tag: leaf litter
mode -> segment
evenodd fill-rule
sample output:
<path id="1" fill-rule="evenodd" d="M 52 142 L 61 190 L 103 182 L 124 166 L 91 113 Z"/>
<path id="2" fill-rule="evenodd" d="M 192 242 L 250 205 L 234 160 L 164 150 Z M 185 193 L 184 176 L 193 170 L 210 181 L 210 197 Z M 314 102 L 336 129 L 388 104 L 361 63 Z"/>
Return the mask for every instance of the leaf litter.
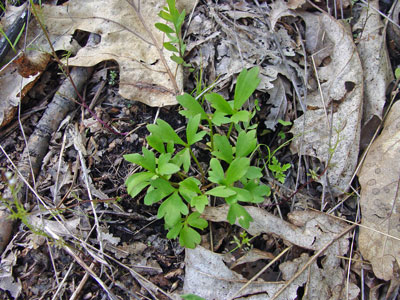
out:
<path id="1" fill-rule="evenodd" d="M 202 69 L 209 83 L 216 80 L 215 89 L 228 96 L 240 69 L 262 64 L 261 82 L 258 91 L 261 106 L 267 113 L 261 121 L 267 129 L 276 129 L 279 119 L 293 120 L 295 115 L 305 108 L 303 116 L 294 121 L 293 133 L 295 138 L 291 146 L 293 152 L 317 157 L 320 162 L 331 163 L 324 177 L 319 180 L 335 198 L 347 190 L 356 168 L 360 130 L 373 116 L 382 117 L 384 92 L 391 77 L 390 68 L 370 64 L 370 54 L 363 54 L 362 48 L 369 49 L 373 47 L 362 43 L 375 42 L 380 47 L 382 40 L 370 35 L 358 43 L 358 50 L 346 25 L 324 14 L 288 10 L 284 1 L 277 1 L 272 5 L 240 1 L 234 4 L 224 2 L 196 8 L 187 32 L 188 46 L 187 60 Z M 262 241 L 272 240 L 273 247 L 265 250 L 251 249 L 232 264 L 227 263 L 228 255 L 218 254 L 200 246 L 193 250 L 186 250 L 184 278 L 179 271 L 183 263 L 170 262 L 167 241 L 160 232 L 145 229 L 151 218 L 124 212 L 123 205 L 107 203 L 110 193 L 114 195 L 115 190 L 103 191 L 104 179 L 97 179 L 99 163 L 109 155 L 113 155 L 131 139 L 112 139 L 114 146 L 103 148 L 110 140 L 100 127 L 93 127 L 96 120 L 86 115 L 83 123 L 93 129 L 88 139 L 81 140 L 81 152 L 86 153 L 85 158 L 94 168 L 89 176 L 88 189 L 96 195 L 105 215 L 139 217 L 133 233 L 122 235 L 115 229 L 117 224 L 129 233 L 129 226 L 114 218 L 109 224 L 101 216 L 101 234 L 89 242 L 98 247 L 103 244 L 107 253 L 112 253 L 125 264 L 166 288 L 173 278 L 184 282 L 182 290 L 203 295 L 208 299 L 226 299 L 238 292 L 250 279 L 239 273 L 252 263 L 264 265 L 279 255 L 286 246 L 293 245 L 295 250 L 285 260 L 280 259 L 269 273 L 276 282 L 255 278 L 239 296 L 254 299 L 297 299 L 302 290 L 306 290 L 309 298 L 328 299 L 344 299 L 346 291 L 349 299 L 358 299 L 360 291 L 359 284 L 353 272 L 349 278 L 347 261 L 341 258 L 350 254 L 350 233 L 335 241 L 339 234 L 351 228 L 344 222 L 311 210 L 301 203 L 295 206 L 307 210 L 288 213 L 284 208 L 284 219 L 259 208 L 247 207 L 255 221 L 250 225 L 249 234 L 262 236 Z M 389 167 L 381 155 L 366 159 L 360 174 L 362 220 L 365 227 L 361 227 L 359 246 L 364 258 L 371 261 L 375 275 L 385 280 L 393 279 L 398 261 L 388 257 L 397 257 L 398 253 L 388 251 L 397 249 L 395 210 L 395 178 L 375 176 L 376 186 L 393 196 L 378 199 L 363 177 L 373 176 L 367 172 Z M 141 57 L 146 62 L 154 62 L 155 54 L 126 53 L 122 31 L 109 17 L 90 14 L 94 2 L 79 3 L 80 7 L 88 5 L 78 22 L 79 13 L 73 10 L 74 0 L 66 6 L 53 8 L 65 22 L 60 22 L 64 35 L 56 25 L 52 34 L 69 41 L 75 29 L 99 33 L 102 38 L 98 45 L 83 48 L 69 61 L 78 65 L 92 65 L 111 58 L 119 63 L 121 83 L 118 92 L 126 98 L 132 98 L 122 92 L 126 77 L 122 72 L 131 70 L 130 62 L 123 61 L 124 56 L 133 55 L 136 66 Z M 48 194 L 59 202 L 63 194 L 73 192 L 66 199 L 69 204 L 80 198 L 87 198 L 82 174 L 75 178 L 73 168 L 80 168 L 77 160 L 72 167 L 67 165 L 76 152 L 73 151 L 60 161 L 61 169 L 55 166 L 57 161 L 57 147 L 49 152 L 48 164 L 44 166 L 39 186 L 50 186 L 55 174 L 62 177 L 57 189 L 51 187 Z M 69 230 L 59 229 L 55 221 L 32 219 L 32 223 L 41 224 L 51 232 L 70 238 L 82 234 L 82 228 L 88 229 L 92 212 L 87 205 L 83 210 L 78 206 L 73 213 L 78 219 L 71 218 L 70 213 L 64 224 L 71 226 Z M 379 88 L 379 97 L 365 96 L 373 102 L 366 105 L 362 95 L 364 88 L 368 96 L 368 85 L 363 84 L 362 76 L 367 70 L 380 70 L 372 80 Z M 216 231 L 225 231 L 226 207 L 206 208 L 204 216 L 216 225 Z M 296 39 L 295 26 L 301 18 L 305 23 L 305 47 L 312 56 L 304 73 L 303 44 Z M 20 294 L 20 278 L 13 275 L 9 266 L 4 266 L 5 276 L 11 295 Z M 103 252 L 87 248 L 89 244 L 84 244 L 89 257 L 109 268 L 111 263 L 104 261 Z M 141 292 L 158 293 L 158 288 L 144 281 L 129 271 L 142 287 Z M 371 148 L 377 156 L 383 152 L 379 138 Z M 123 2 L 115 1 L 114 15 L 127 16 L 119 11 Z M 175 102 L 164 99 L 146 104 L 161 106 Z M 297 197 L 309 197 L 308 203 L 315 205 L 315 201 L 299 188 Z M 297 109 L 292 99 L 295 95 L 305 100 Z M 229 236 L 225 232 L 218 243 L 222 250 Z M 130 288 L 119 279 L 115 285 L 126 291 Z M 366 22 L 365 35 L 377 25 Z M 389 115 L 384 128 L 388 128 L 395 118 Z M 140 288 L 137 284 L 128 294 L 133 297 Z M 173 244 L 177 258 L 184 250 Z M 317 259 L 311 255 L 324 249 L 323 256 Z M 119 170 L 121 163 L 117 161 L 109 168 Z M 290 8 L 296 8 L 305 2 L 292 2 Z M 396 133 L 394 128 L 387 140 L 392 141 Z M 66 17 L 65 7 L 75 13 Z M 113 295 L 104 285 L 104 290 L 112 299 Z M 136 146 L 142 137 L 132 139 Z M 91 158 L 92 153 L 100 153 L 95 160 Z M 92 276 L 99 285 L 103 284 L 99 278 Z M 158 62 L 153 66 L 146 66 L 154 72 Z M 117 174 L 112 169 L 105 177 Z M 395 174 L 397 170 L 389 169 L 386 173 Z M 132 75 L 143 77 L 143 73 L 137 72 Z M 72 142 L 65 148 L 71 152 Z M 89 139 L 92 150 L 86 149 Z M 336 204 L 334 199 L 324 205 Z M 170 278 L 163 274 L 169 269 Z M 169 81 L 164 72 L 162 80 Z M 321 164 L 319 173 L 325 173 Z M 377 217 L 383 222 L 373 222 Z M 11 266 L 17 266 L 15 258 Z M 281 189 L 287 188 L 290 180 Z M 275 187 L 278 196 L 282 193 Z M 278 208 L 275 213 L 283 214 Z M 199 281 L 204 283 L 200 290 Z M 307 79 L 307 92 L 304 83 Z M 282 289 L 282 294 L 275 296 Z M 72 16 L 76 22 L 71 23 Z"/>

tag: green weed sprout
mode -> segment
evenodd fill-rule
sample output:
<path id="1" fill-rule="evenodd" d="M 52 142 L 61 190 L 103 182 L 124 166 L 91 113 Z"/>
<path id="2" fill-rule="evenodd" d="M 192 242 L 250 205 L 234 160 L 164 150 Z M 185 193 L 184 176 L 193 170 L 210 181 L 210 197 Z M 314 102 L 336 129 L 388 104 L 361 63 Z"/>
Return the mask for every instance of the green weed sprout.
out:
<path id="1" fill-rule="evenodd" d="M 248 70 L 243 70 L 238 77 L 233 100 L 228 101 L 218 94 L 214 93 L 205 94 L 205 98 L 215 110 L 211 113 L 207 113 L 196 99 L 188 94 L 177 96 L 178 101 L 184 109 L 180 113 L 188 119 L 185 138 L 181 138 L 168 123 L 160 119 L 154 124 L 147 125 L 150 135 L 145 139 L 152 150 L 142 147 L 142 155 L 136 153 L 124 155 L 126 160 L 142 167 L 144 171 L 131 175 L 126 181 L 127 190 L 130 196 L 135 197 L 147 188 L 144 202 L 147 206 L 160 202 L 157 217 L 164 220 L 168 238 L 173 239 L 179 237 L 180 244 L 185 247 L 193 248 L 202 241 L 198 230 L 204 230 L 208 225 L 207 221 L 201 218 L 201 214 L 210 202 L 210 197 L 216 197 L 224 200 L 229 206 L 227 218 L 230 224 L 238 223 L 244 228 L 248 228 L 252 218 L 240 203 L 262 203 L 265 197 L 271 195 L 270 187 L 261 182 L 262 171 L 260 167 L 251 165 L 251 158 L 258 145 L 256 134 L 256 125 L 250 125 L 255 112 L 244 109 L 244 104 L 254 92 L 260 81 L 258 77 L 259 67 Z M 209 170 L 204 170 L 192 151 L 195 144 L 201 141 L 205 144 L 207 136 L 211 142 L 210 147 Z M 218 132 L 223 132 L 222 125 L 228 126 L 228 132 L 224 134 L 214 134 L 213 127 L 222 127 Z M 190 166 L 197 166 L 199 176 L 192 175 Z M 231 136 L 234 127 L 238 136 L 234 140 Z M 207 130 L 199 129 L 202 122 Z"/>
<path id="2" fill-rule="evenodd" d="M 190 67 L 190 64 L 185 63 L 184 58 L 184 53 L 186 49 L 186 45 L 183 41 L 182 32 L 182 27 L 186 14 L 185 9 L 181 12 L 178 11 L 175 4 L 175 0 L 167 0 L 167 4 L 159 14 L 159 17 L 170 23 L 172 23 L 172 27 L 166 24 L 162 23 L 156 23 L 155 26 L 156 28 L 165 33 L 169 40 L 169 41 L 163 43 L 163 47 L 167 50 L 173 52 L 173 54 L 170 58 L 179 65 L 182 65 L 186 67 Z"/>

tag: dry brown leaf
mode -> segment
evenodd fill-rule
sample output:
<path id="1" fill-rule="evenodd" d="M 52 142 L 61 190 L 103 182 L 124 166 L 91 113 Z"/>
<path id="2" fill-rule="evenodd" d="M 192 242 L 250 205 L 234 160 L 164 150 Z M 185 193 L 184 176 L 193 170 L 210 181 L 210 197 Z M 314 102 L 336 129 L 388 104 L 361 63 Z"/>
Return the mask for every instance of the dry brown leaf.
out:
<path id="1" fill-rule="evenodd" d="M 385 127 L 381 134 L 373 143 L 367 155 L 360 171 L 359 178 L 361 186 L 361 198 L 360 202 L 362 213 L 362 225 L 370 228 L 360 227 L 359 246 L 361 251 L 365 259 L 369 260 L 372 264 L 373 270 L 377 277 L 385 280 L 389 280 L 397 276 L 393 271 L 399 268 L 400 246 L 400 216 L 399 193 L 400 163 L 400 103 L 396 102 L 391 109 L 385 122 Z M 375 230 L 382 232 L 378 234 Z"/>
<path id="2" fill-rule="evenodd" d="M 69 65 L 89 67 L 106 60 L 114 60 L 120 65 L 120 81 L 119 92 L 122 97 L 143 102 L 151 106 L 160 106 L 176 104 L 176 93 L 174 85 L 167 73 L 156 47 L 152 45 L 152 41 L 142 24 L 138 16 L 126 0 L 71 0 L 64 6 L 45 6 L 42 11 L 47 24 L 51 24 L 49 28 L 51 34 L 60 37 L 71 37 L 77 29 L 95 33 L 101 35 L 101 41 L 96 45 L 82 48 L 76 55 L 68 60 Z M 142 1 L 140 7 L 141 13 L 148 27 L 161 45 L 164 38 L 162 33 L 155 28 L 153 24 L 164 21 L 157 16 L 165 3 L 165 0 L 153 0 L 151 1 Z M 171 54 L 167 50 L 162 50 L 167 60 L 168 67 L 174 72 L 177 68 L 176 64 L 168 58 Z M 179 89 L 182 89 L 182 72 L 179 67 L 176 76 Z M 186 11 L 190 11 L 191 7 L 186 7 Z"/>
<path id="3" fill-rule="evenodd" d="M 185 268 L 184 293 L 191 293 L 207 299 L 222 300 L 231 299 L 247 281 L 243 276 L 229 269 L 225 264 L 223 260 L 223 255 L 214 253 L 198 245 L 195 249 L 186 249 L 185 254 Z M 242 299 L 261 300 L 268 300 L 285 284 L 281 282 L 266 282 L 262 280 L 257 280 L 251 284 L 244 290 L 234 297 L 237 299 Z M 282 300 L 297 299 L 297 288 L 303 284 L 295 281 L 277 298 Z"/>
<path id="4" fill-rule="evenodd" d="M 310 13 L 299 13 L 306 23 L 307 28 L 306 37 L 308 32 L 315 32 L 311 37 L 317 40 L 306 40 L 307 49 L 312 54 L 322 50 L 327 58 L 322 65 L 316 64 L 318 75 L 321 85 L 321 91 L 317 89 L 308 93 L 305 105 L 308 110 L 299 118 L 295 120 L 294 125 L 291 131 L 297 138 L 291 143 L 291 152 L 317 157 L 322 161 L 330 163 L 327 176 L 334 195 L 341 194 L 347 190 L 357 163 L 359 150 L 360 126 L 362 116 L 363 74 L 360 60 L 350 32 L 346 29 L 345 25 L 326 14 Z M 324 35 L 323 44 L 318 41 L 320 34 Z M 332 157 L 329 162 L 330 153 L 334 149 Z M 332 117 L 332 130 L 329 128 Z M 322 56 L 319 60 L 322 62 Z"/>
<path id="5" fill-rule="evenodd" d="M 312 250 L 318 250 L 334 239 L 336 235 L 342 232 L 346 229 L 347 225 L 343 222 L 333 218 L 325 214 L 314 211 L 295 211 L 289 214 L 289 219 L 291 223 L 285 221 L 276 216 L 271 214 L 264 210 L 256 207 L 246 206 L 245 208 L 254 220 L 246 230 L 253 236 L 264 233 L 273 234 L 287 241 L 300 247 Z M 201 217 L 214 222 L 226 222 L 229 205 L 224 205 L 217 207 L 207 207 Z M 330 249 L 338 247 L 338 251 L 343 255 L 347 252 L 348 243 L 347 239 L 341 239 L 339 243 L 334 243 Z"/>
<path id="6" fill-rule="evenodd" d="M 393 74 L 387 49 L 385 34 L 382 33 L 384 25 L 378 12 L 369 7 L 364 7 L 358 21 L 353 27 L 353 31 L 357 30 L 361 30 L 358 39 L 358 43 L 357 47 L 364 71 L 364 84 L 363 125 L 369 122 L 375 116 L 382 120 L 382 114 L 386 99 L 386 91 L 389 84 L 393 79 Z M 379 10 L 379 0 L 369 1 L 369 6 L 373 7 Z"/>

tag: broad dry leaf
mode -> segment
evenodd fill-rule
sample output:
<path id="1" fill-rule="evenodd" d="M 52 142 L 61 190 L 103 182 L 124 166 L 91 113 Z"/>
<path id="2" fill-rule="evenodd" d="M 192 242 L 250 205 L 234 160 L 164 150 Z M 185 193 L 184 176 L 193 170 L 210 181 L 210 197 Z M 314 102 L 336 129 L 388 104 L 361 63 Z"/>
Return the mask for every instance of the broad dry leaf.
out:
<path id="1" fill-rule="evenodd" d="M 387 49 L 385 36 L 384 25 L 378 12 L 372 9 L 371 7 L 379 9 L 379 0 L 369 1 L 368 7 L 363 7 L 359 20 L 353 27 L 353 31 L 359 30 L 361 31 L 358 37 L 358 43 L 357 47 L 364 71 L 364 84 L 363 125 L 369 122 L 375 116 L 382 120 L 383 109 L 386 99 L 386 91 L 389 84 L 393 79 L 393 74 Z"/>
<path id="2" fill-rule="evenodd" d="M 214 253 L 198 245 L 195 249 L 185 249 L 185 268 L 184 293 L 191 293 L 197 295 L 206 299 L 221 300 L 231 299 L 247 281 L 243 276 L 229 269 L 225 264 L 223 259 L 223 255 Z M 251 284 L 238 295 L 234 299 L 269 300 L 284 284 L 284 282 L 266 282 L 260 279 Z M 297 299 L 297 289 L 305 283 L 299 279 L 292 284 L 276 299 L 283 300 L 292 300 Z"/>
<path id="3" fill-rule="evenodd" d="M 361 198 L 360 202 L 362 214 L 362 223 L 363 227 L 360 227 L 359 246 L 364 258 L 372 263 L 373 270 L 376 276 L 385 280 L 389 280 L 397 276 L 394 272 L 395 269 L 399 270 L 400 244 L 400 210 L 399 199 L 400 161 L 400 103 L 396 102 L 389 113 L 385 123 L 385 127 L 381 134 L 373 143 L 367 155 L 360 171 L 359 178 L 361 186 Z"/>
<path id="4" fill-rule="evenodd" d="M 347 228 L 346 224 L 325 214 L 314 211 L 295 211 L 289 214 L 289 219 L 291 223 L 287 222 L 272 214 L 262 209 L 256 207 L 246 206 L 245 208 L 254 220 L 246 231 L 254 236 L 265 233 L 275 235 L 297 246 L 311 250 L 319 250 Z M 225 205 L 217 207 L 207 207 L 203 213 L 202 217 L 210 221 L 217 222 L 226 222 L 229 205 Z M 340 241 L 333 244 L 331 249 L 337 247 L 337 251 L 343 255 L 347 252 L 348 244 L 347 239 L 341 239 Z M 241 226 L 238 223 L 236 225 Z"/>
<path id="5" fill-rule="evenodd" d="M 51 24 L 48 28 L 52 35 L 61 37 L 65 36 L 71 37 L 77 29 L 99 34 L 102 40 L 97 45 L 85 47 L 78 51 L 77 55 L 68 60 L 68 65 L 89 67 L 106 60 L 115 60 L 120 66 L 120 79 L 119 92 L 122 97 L 143 102 L 151 106 L 160 106 L 177 104 L 175 97 L 177 92 L 171 79 L 168 75 L 159 53 L 150 36 L 141 22 L 139 17 L 127 0 L 72 0 L 63 6 L 45 6 L 42 11 L 46 24 Z M 158 22 L 164 22 L 157 15 L 165 4 L 164 0 L 141 1 L 140 10 L 148 29 L 152 32 L 156 39 L 159 47 L 161 47 L 164 37 L 153 25 Z M 177 65 L 169 59 L 171 53 L 161 48 L 166 58 L 168 67 L 174 74 L 176 70 L 176 79 L 179 89 L 182 89 L 182 68 L 177 69 Z M 190 11 L 191 7 L 186 7 L 186 11 Z"/>
<path id="6" fill-rule="evenodd" d="M 307 111 L 299 118 L 295 120 L 294 125 L 291 131 L 297 138 L 292 142 L 291 147 L 292 152 L 316 157 L 325 162 L 330 162 L 327 176 L 334 195 L 341 194 L 347 190 L 357 163 L 359 150 L 360 126 L 362 116 L 363 74 L 360 60 L 350 32 L 344 24 L 326 14 L 311 13 L 299 13 L 306 23 L 307 50 L 312 54 L 319 51 L 324 52 L 324 63 L 320 65 L 316 62 L 317 74 L 321 84 L 321 90 L 317 89 L 309 92 L 305 104 Z M 322 33 L 324 43 L 314 39 L 319 39 Z M 333 148 L 333 157 L 329 158 Z M 318 59 L 322 63 L 322 56 Z"/>

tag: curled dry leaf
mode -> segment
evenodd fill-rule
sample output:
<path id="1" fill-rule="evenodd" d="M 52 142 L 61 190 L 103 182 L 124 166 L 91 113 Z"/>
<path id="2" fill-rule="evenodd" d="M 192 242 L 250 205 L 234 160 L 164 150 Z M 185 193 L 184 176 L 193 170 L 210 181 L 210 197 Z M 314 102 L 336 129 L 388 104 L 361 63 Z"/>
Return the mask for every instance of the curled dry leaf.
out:
<path id="1" fill-rule="evenodd" d="M 357 30 L 361 30 L 358 39 L 358 43 L 357 47 L 364 71 L 364 85 L 363 126 L 375 116 L 382 120 L 382 114 L 386 99 L 386 91 L 389 84 L 393 79 L 393 75 L 386 44 L 386 40 L 385 36 L 382 32 L 384 27 L 381 17 L 378 12 L 369 7 L 364 7 L 358 21 L 353 27 L 353 31 Z M 379 0 L 369 1 L 369 6 L 379 9 Z"/>
<path id="2" fill-rule="evenodd" d="M 291 131 L 297 138 L 291 143 L 291 152 L 317 157 L 322 161 L 330 163 L 327 176 L 334 195 L 340 194 L 347 190 L 354 171 L 356 167 L 359 152 L 360 124 L 362 116 L 363 76 L 362 66 L 350 32 L 343 23 L 325 14 L 312 14 L 304 12 L 299 14 L 304 20 L 306 24 L 306 47 L 308 52 L 313 54 L 318 52 L 318 56 L 314 57 L 317 73 L 322 90 L 317 89 L 309 92 L 305 104 L 307 110 L 301 117 L 295 120 L 294 125 Z"/>
<path id="3" fill-rule="evenodd" d="M 359 175 L 359 179 L 361 186 L 361 198 L 360 202 L 362 214 L 362 223 L 363 227 L 360 228 L 359 245 L 361 252 L 366 260 L 370 260 L 374 272 L 377 277 L 385 280 L 389 280 L 395 278 L 394 270 L 399 268 L 400 262 L 400 218 L 399 189 L 400 167 L 400 103 L 396 102 L 389 113 L 385 123 L 385 127 L 381 134 L 373 143 L 365 159 Z"/>
<path id="4" fill-rule="evenodd" d="M 113 60 L 120 65 L 120 77 L 119 92 L 122 97 L 143 102 L 151 106 L 160 106 L 176 104 L 176 90 L 174 80 L 176 80 L 179 89 L 182 89 L 182 70 L 177 68 L 176 63 L 169 59 L 170 53 L 161 49 L 164 35 L 154 27 L 155 23 L 164 21 L 158 15 L 166 1 L 162 0 L 142 1 L 140 7 L 141 15 L 147 24 L 145 29 L 138 15 L 129 3 L 131 1 L 121 0 L 90 0 L 84 1 L 72 0 L 63 6 L 44 6 L 43 15 L 47 23 L 52 25 L 47 27 L 52 35 L 71 37 L 77 29 L 95 33 L 101 35 L 101 40 L 97 45 L 85 47 L 78 51 L 77 55 L 68 60 L 68 65 L 81 66 L 92 66 L 102 61 Z M 175 79 L 171 79 L 157 49 L 157 46 L 165 54 L 167 67 L 174 73 L 177 69 Z M 147 29 L 151 31 L 158 43 L 156 47 Z M 190 5 L 185 11 L 190 11 Z"/>

